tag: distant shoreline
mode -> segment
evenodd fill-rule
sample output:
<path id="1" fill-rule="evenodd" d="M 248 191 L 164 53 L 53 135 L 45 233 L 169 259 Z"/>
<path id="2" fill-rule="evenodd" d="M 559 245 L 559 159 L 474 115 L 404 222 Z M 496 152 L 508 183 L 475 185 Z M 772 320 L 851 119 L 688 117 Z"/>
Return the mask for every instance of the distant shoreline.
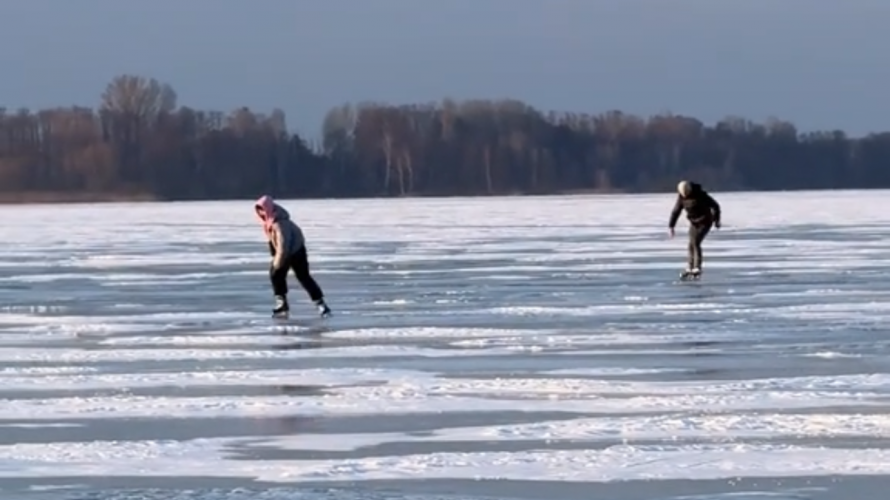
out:
<path id="1" fill-rule="evenodd" d="M 102 193 L 88 192 L 5 192 L 0 194 L 0 205 L 59 204 L 86 203 L 108 203 L 155 202 L 168 201 L 151 194 Z"/>
<path id="2" fill-rule="evenodd" d="M 543 111 L 516 99 L 445 99 L 410 103 L 358 102 L 333 106 L 320 125 L 321 137 L 313 140 L 288 131 L 286 116 L 278 109 L 263 114 L 242 105 L 230 111 L 203 110 L 178 103 L 173 87 L 150 77 L 126 74 L 114 77 L 103 89 L 99 106 L 71 106 L 0 113 L 0 133 L 5 138 L 0 148 L 0 204 L 48 204 L 211 201 L 255 199 L 265 192 L 283 199 L 328 200 L 380 200 L 396 198 L 453 198 L 639 194 L 672 193 L 680 179 L 695 180 L 714 193 L 852 189 L 858 186 L 890 188 L 885 166 L 890 160 L 890 132 L 877 131 L 854 139 L 841 130 L 800 131 L 793 123 L 771 117 L 760 123 L 738 116 L 729 116 L 708 124 L 695 117 L 666 112 L 643 116 L 612 109 L 561 111 Z M 138 110 L 131 104 L 137 101 L 147 104 Z"/>
<path id="3" fill-rule="evenodd" d="M 55 204 L 143 203 L 149 202 L 158 203 L 230 201 L 241 201 L 249 199 L 244 197 L 167 198 L 148 193 L 59 192 L 21 192 L 17 193 L 0 193 L 0 206 Z M 284 199 L 295 199 L 318 200 L 322 199 L 341 200 L 372 200 L 403 199 L 444 198 L 483 198 L 506 197 L 565 196 L 673 194 L 673 191 L 662 190 L 582 189 L 547 192 L 509 192 L 486 194 L 470 193 L 464 194 L 422 193 L 400 196 L 385 195 L 373 196 L 280 196 Z M 764 189 L 754 190 L 741 188 L 727 189 L 715 188 L 709 190 L 718 193 L 749 192 L 823 192 L 850 191 L 850 188 L 826 189 Z M 852 190 L 880 190 L 888 188 L 857 188 Z"/>
<path id="4" fill-rule="evenodd" d="M 21 192 L 17 193 L 0 193 L 0 205 L 61 204 L 120 203 L 163 202 L 235 201 L 246 199 L 242 197 L 174 198 L 166 198 L 148 193 L 137 193 L 133 194 L 119 193 L 85 192 Z M 483 198 L 501 196 L 538 196 L 547 195 L 551 196 L 592 195 L 637 194 L 621 190 L 587 189 L 589 190 L 572 190 L 548 193 L 520 193 L 522 192 L 487 194 L 416 194 L 401 196 L 306 196 L 305 199 L 385 199 L 466 197 Z M 263 194 L 257 192 L 257 197 Z M 287 196 L 282 198 L 292 198 Z"/>

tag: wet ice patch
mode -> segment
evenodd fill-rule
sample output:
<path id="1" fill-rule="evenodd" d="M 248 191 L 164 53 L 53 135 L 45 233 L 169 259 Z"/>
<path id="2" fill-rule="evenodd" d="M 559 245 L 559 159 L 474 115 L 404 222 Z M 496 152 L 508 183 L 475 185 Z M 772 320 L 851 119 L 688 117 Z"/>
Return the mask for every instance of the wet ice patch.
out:
<path id="1" fill-rule="evenodd" d="M 338 369 L 333 368 L 278 370 L 200 371 L 180 373 L 155 372 L 139 373 L 75 373 L 60 374 L 49 371 L 36 377 L 26 368 L 21 371 L 8 369 L 0 374 L 0 395 L 5 391 L 56 391 L 68 389 L 88 390 L 111 389 L 125 389 L 172 386 L 179 387 L 212 386 L 263 386 L 288 385 L 298 381 L 301 386 L 339 386 L 353 384 L 392 383 L 401 379 L 417 378 L 422 373 L 404 370 L 346 368 Z"/>
<path id="2" fill-rule="evenodd" d="M 863 354 L 859 354 L 845 353 L 834 351 L 820 351 L 818 352 L 803 354 L 802 353 L 801 357 L 807 357 L 827 359 L 857 358 L 865 357 Z"/>
<path id="3" fill-rule="evenodd" d="M 426 339 L 481 337 L 490 337 L 515 335 L 524 330 L 509 328 L 465 328 L 443 327 L 421 327 L 397 328 L 371 328 L 349 329 L 326 333 L 325 336 L 331 338 L 358 339 Z M 540 334 L 541 330 L 529 330 L 528 333 Z"/>
<path id="4" fill-rule="evenodd" d="M 9 428 L 33 429 L 48 428 L 79 428 L 83 427 L 83 424 L 71 423 L 33 422 L 29 423 L 16 422 L 14 423 L 0 422 L 0 428 L 4 427 Z"/>
<path id="5" fill-rule="evenodd" d="M 866 392 L 873 391 L 882 392 L 890 390 L 890 374 L 858 374 L 850 375 L 750 379 L 731 381 L 686 380 L 676 381 L 644 381 L 600 380 L 588 378 L 568 378 L 550 379 L 513 377 L 509 378 L 478 379 L 466 378 L 447 378 L 419 380 L 418 385 L 431 394 L 449 394 L 486 393 L 502 395 L 541 395 L 571 394 L 601 396 L 613 395 L 656 394 L 698 395 L 705 394 L 727 394 L 747 392 L 755 393 L 780 392 Z"/>
<path id="6" fill-rule="evenodd" d="M 883 320 L 890 309 L 890 302 L 884 301 L 865 300 L 847 303 L 815 304 L 786 305 L 769 308 L 764 311 L 768 316 L 787 318 L 792 318 L 798 320 L 838 320 L 851 323 L 861 322 L 866 320 L 875 319 Z"/>
<path id="7" fill-rule="evenodd" d="M 45 380 L 54 376 L 62 378 L 66 378 L 73 375 L 100 371 L 96 367 L 84 366 L 47 366 L 43 367 L 27 366 L 19 366 L 17 367 L 6 367 L 0 368 L 0 380 L 9 380 L 9 377 L 24 377 L 37 378 Z"/>
<path id="8" fill-rule="evenodd" d="M 669 373 L 684 373 L 690 371 L 686 369 L 676 368 L 627 368 L 605 367 L 594 367 L 590 368 L 569 368 L 543 371 L 538 373 L 549 375 L 560 376 L 572 376 L 595 377 L 605 376 L 610 377 L 649 375 Z"/>
<path id="9" fill-rule="evenodd" d="M 629 303 L 578 307 L 525 306 L 519 306 L 497 307 L 484 310 L 492 314 L 511 316 L 592 316 L 606 314 L 637 314 L 649 312 L 671 313 L 680 312 L 687 314 L 698 312 L 705 312 L 718 310 L 726 312 L 737 309 L 725 304 L 704 302 L 663 304 L 644 302 L 627 302 Z"/>
<path id="10" fill-rule="evenodd" d="M 318 340 L 308 336 L 302 336 L 290 335 L 286 336 L 278 335 L 247 335 L 229 334 L 225 332 L 214 334 L 148 336 L 135 336 L 107 337 L 100 340 L 99 344 L 109 346 L 212 346 L 239 345 L 259 347 L 268 346 L 279 346 L 300 341 Z"/>
<path id="11" fill-rule="evenodd" d="M 566 392 L 560 393 L 533 393 L 504 395 L 493 393 L 428 392 L 414 384 L 398 384 L 390 386 L 371 385 L 358 388 L 331 388 L 324 397 L 287 395 L 279 396 L 177 397 L 147 397 L 124 394 L 78 398 L 62 397 L 10 401 L 3 410 L 5 418 L 43 420 L 56 420 L 70 418 L 151 418 L 283 417 L 298 414 L 305 416 L 387 415 L 497 412 L 573 412 L 605 415 L 686 411 L 691 412 L 714 412 L 797 409 L 882 407 L 878 394 L 858 392 L 802 392 L 782 391 L 738 393 L 637 395 L 630 397 L 605 397 L 601 395 Z"/>
<path id="12" fill-rule="evenodd" d="M 288 450 L 349 451 L 392 443 L 439 443 L 472 442 L 545 441 L 549 444 L 560 441 L 618 442 L 639 441 L 662 441 L 673 442 L 692 439 L 719 442 L 733 442 L 750 439 L 785 439 L 890 436 L 890 419 L 880 414 L 769 414 L 701 415 L 691 414 L 682 416 L 668 415 L 630 417 L 605 417 L 539 422 L 526 424 L 452 428 L 439 429 L 424 435 L 413 435 L 405 433 L 342 434 L 302 434 L 298 436 L 283 436 L 258 441 L 253 444 Z"/>
<path id="13" fill-rule="evenodd" d="M 107 336 L 115 334 L 152 333 L 160 331 L 174 330 L 184 326 L 221 324 L 256 321 L 256 314 L 237 312 L 158 312 L 140 311 L 139 314 L 94 316 L 78 315 L 43 315 L 21 314 L 0 314 L 0 333 L 4 328 L 18 334 L 25 334 L 32 337 L 45 336 L 67 337 L 88 336 Z"/>
<path id="14" fill-rule="evenodd" d="M 512 353 L 510 349 L 460 350 L 415 347 L 406 345 L 379 345 L 327 346 L 323 348 L 303 348 L 298 345 L 302 342 L 313 342 L 313 339 L 304 339 L 296 338 L 278 345 L 265 345 L 265 349 L 256 348 L 230 349 L 183 347 L 158 348 L 82 350 L 55 348 L 44 349 L 30 348 L 0 348 L 0 362 L 113 363 L 159 361 L 181 361 L 185 360 L 202 361 L 214 360 L 223 361 L 272 359 L 401 357 L 442 358 L 462 356 L 506 356 Z"/>
<path id="15" fill-rule="evenodd" d="M 153 252 L 149 249 L 145 249 L 143 254 L 128 254 L 91 255 L 74 258 L 67 262 L 69 266 L 81 269 L 91 269 L 104 270 L 124 268 L 124 269 L 155 268 L 162 266 L 191 266 L 195 268 L 215 268 L 246 264 L 257 264 L 261 266 L 265 262 L 262 256 L 239 254 L 241 253 L 215 252 L 211 254 L 203 253 L 178 253 L 175 258 L 166 252 Z"/>
<path id="16" fill-rule="evenodd" d="M 282 483 L 308 481 L 358 481 L 415 479 L 420 475 L 427 479 L 501 479 L 532 481 L 572 481 L 599 482 L 661 479 L 707 480 L 746 477 L 777 477 L 882 474 L 890 474 L 890 451 L 877 449 L 842 449 L 763 444 L 638 446 L 618 445 L 601 450 L 545 450 L 514 452 L 451 452 L 327 460 L 234 460 L 232 446 L 245 440 L 199 439 L 188 441 L 98 441 L 85 443 L 23 444 L 0 447 L 0 477 L 187 477 L 233 477 Z"/>
<path id="17" fill-rule="evenodd" d="M 406 299 L 393 299 L 391 300 L 381 300 L 375 301 L 371 304 L 378 305 L 404 305 L 416 303 L 414 301 Z"/>
<path id="18" fill-rule="evenodd" d="M 605 450 L 557 451 L 450 453 L 334 460 L 300 461 L 299 468 L 271 480 L 282 481 L 306 480 L 351 481 L 412 479 L 421 474 L 428 479 L 492 479 L 524 481 L 573 481 L 594 482 L 667 479 L 699 480 L 744 477 L 778 477 L 837 475 L 887 474 L 890 468 L 886 461 L 890 456 L 890 451 L 878 449 L 862 450 L 759 445 L 699 446 L 654 447 L 616 446 Z"/>
<path id="19" fill-rule="evenodd" d="M 726 342 L 743 340 L 745 334 L 725 334 L 717 332 L 695 333 L 634 333 L 592 332 L 580 334 L 570 334 L 558 331 L 550 332 L 531 331 L 523 336 L 492 336 L 488 338 L 475 338 L 450 342 L 449 345 L 457 347 L 493 347 L 518 345 L 533 346 L 561 347 L 611 346 L 654 345 L 680 345 L 684 343 L 701 342 Z"/>

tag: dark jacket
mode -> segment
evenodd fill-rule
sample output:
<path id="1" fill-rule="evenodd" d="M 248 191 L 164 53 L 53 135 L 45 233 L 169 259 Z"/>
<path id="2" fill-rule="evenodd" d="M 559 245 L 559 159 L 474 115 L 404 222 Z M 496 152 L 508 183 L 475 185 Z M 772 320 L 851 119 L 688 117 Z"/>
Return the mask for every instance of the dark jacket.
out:
<path id="1" fill-rule="evenodd" d="M 690 183 L 691 187 L 691 192 L 688 197 L 678 196 L 675 204 L 670 215 L 669 224 L 669 228 L 674 228 L 680 215 L 681 211 L 685 210 L 687 218 L 693 225 L 700 226 L 712 223 L 719 224 L 721 215 L 721 210 L 719 204 L 698 183 Z"/>

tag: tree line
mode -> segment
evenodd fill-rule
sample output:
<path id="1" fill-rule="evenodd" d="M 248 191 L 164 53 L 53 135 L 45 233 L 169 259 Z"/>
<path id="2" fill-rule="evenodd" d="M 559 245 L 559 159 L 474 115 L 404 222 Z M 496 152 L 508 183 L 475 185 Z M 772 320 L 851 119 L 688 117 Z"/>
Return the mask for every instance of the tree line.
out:
<path id="1" fill-rule="evenodd" d="M 284 112 L 276 109 L 265 115 L 244 107 L 228 112 L 198 110 L 179 104 L 173 87 L 151 78 L 124 74 L 113 79 L 103 91 L 98 108 L 72 107 L 37 111 L 0 109 L 0 199 L 13 200 L 95 198 L 206 199 L 250 198 L 266 192 L 281 197 L 361 197 L 384 196 L 532 194 L 579 192 L 643 192 L 672 190 L 679 178 L 697 180 L 716 190 L 832 189 L 890 187 L 890 132 L 850 139 L 842 130 L 802 133 L 790 122 L 773 120 L 761 124 L 733 116 L 709 126 L 692 117 L 664 114 L 644 118 L 612 110 L 600 114 L 543 112 L 517 100 L 477 100 L 398 105 L 374 102 L 337 106 L 324 117 L 321 140 L 308 140 L 288 131 Z"/>

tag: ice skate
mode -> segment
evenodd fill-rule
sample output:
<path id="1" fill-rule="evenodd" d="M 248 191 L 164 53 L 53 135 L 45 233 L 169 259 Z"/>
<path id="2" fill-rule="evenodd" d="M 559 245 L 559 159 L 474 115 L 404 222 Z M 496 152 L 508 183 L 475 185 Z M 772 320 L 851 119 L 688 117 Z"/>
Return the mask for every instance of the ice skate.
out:
<path id="1" fill-rule="evenodd" d="M 331 316 L 332 312 L 328 305 L 327 305 L 323 299 L 316 302 L 316 304 L 319 314 L 323 318 L 327 318 Z"/>
<path id="2" fill-rule="evenodd" d="M 289 313 L 289 305 L 285 296 L 275 296 L 275 306 L 272 312 L 272 316 L 276 318 L 284 318 L 288 317 Z"/>

